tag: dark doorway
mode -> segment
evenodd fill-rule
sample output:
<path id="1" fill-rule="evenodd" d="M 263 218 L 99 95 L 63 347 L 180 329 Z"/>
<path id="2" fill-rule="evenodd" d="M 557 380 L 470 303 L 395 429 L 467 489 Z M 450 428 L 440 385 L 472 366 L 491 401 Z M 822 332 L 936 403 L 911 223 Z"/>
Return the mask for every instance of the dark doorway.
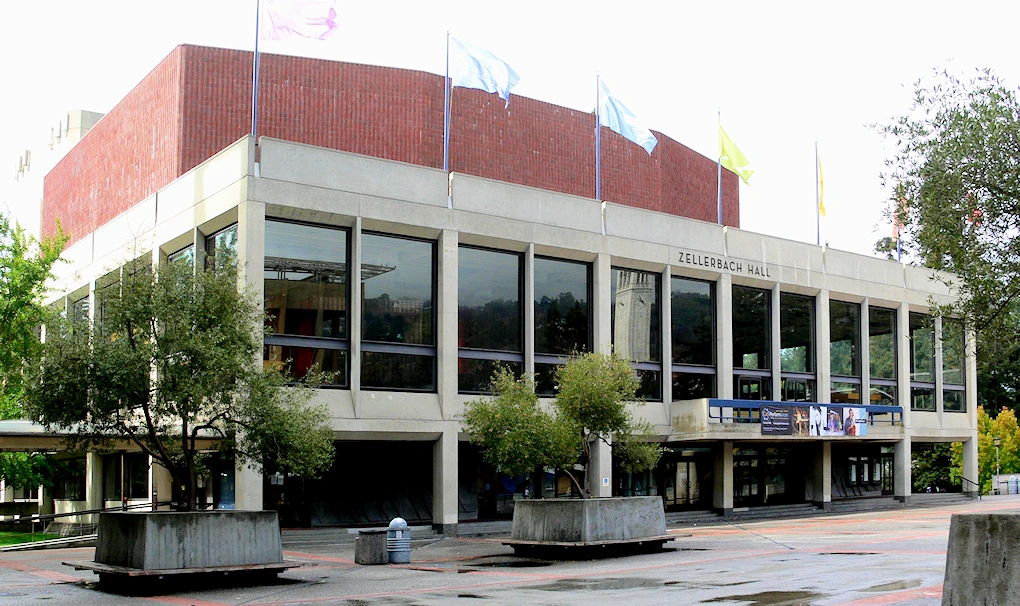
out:
<path id="1" fill-rule="evenodd" d="M 742 445 L 734 448 L 734 506 L 739 507 L 799 503 L 804 502 L 804 494 L 806 470 L 804 449 L 796 446 Z"/>

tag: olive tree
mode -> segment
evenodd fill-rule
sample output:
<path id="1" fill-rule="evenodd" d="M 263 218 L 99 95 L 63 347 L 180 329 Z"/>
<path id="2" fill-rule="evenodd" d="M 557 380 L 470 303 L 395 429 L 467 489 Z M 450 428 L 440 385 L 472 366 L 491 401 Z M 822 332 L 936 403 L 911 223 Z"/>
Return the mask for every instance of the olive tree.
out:
<path id="1" fill-rule="evenodd" d="M 651 425 L 635 421 L 629 407 L 637 398 L 638 381 L 629 363 L 615 354 L 584 353 L 572 356 L 556 372 L 557 392 L 550 412 L 543 409 L 531 377 L 515 378 L 509 369 L 498 369 L 492 379 L 493 397 L 469 402 L 464 415 L 464 429 L 483 450 L 483 458 L 498 470 L 510 476 L 520 476 L 534 469 L 552 468 L 565 471 L 582 497 L 589 497 L 592 489 L 586 472 L 583 487 L 572 472 L 577 465 L 587 472 L 593 446 L 599 441 L 612 446 L 622 468 L 632 473 L 656 466 L 662 450 L 651 438 Z"/>
<path id="2" fill-rule="evenodd" d="M 120 281 L 97 292 L 93 323 L 64 320 L 48 327 L 41 363 L 29 371 L 26 407 L 31 418 L 67 435 L 71 448 L 104 448 L 116 441 L 130 441 L 164 467 L 172 478 L 174 499 L 179 510 L 193 510 L 202 452 L 214 444 L 233 452 L 239 461 L 259 471 L 265 461 L 275 461 L 304 476 L 314 476 L 331 464 L 333 455 L 332 436 L 325 407 L 309 406 L 310 388 L 285 388 L 288 379 L 273 366 L 261 364 L 264 317 L 253 290 L 239 289 L 236 266 L 221 262 L 215 271 L 194 271 L 190 264 L 164 263 L 156 269 L 136 262 L 123 268 Z"/>

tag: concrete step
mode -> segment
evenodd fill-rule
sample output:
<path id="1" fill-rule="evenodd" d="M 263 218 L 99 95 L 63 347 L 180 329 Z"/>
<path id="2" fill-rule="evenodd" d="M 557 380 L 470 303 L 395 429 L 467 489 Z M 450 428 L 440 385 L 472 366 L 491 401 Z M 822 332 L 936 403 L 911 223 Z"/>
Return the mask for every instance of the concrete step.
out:
<path id="1" fill-rule="evenodd" d="M 803 504 L 780 505 L 770 506 L 760 506 L 744 508 L 734 508 L 729 520 L 734 521 L 768 520 L 771 519 L 801 517 L 809 517 L 814 515 L 818 515 L 821 511 L 818 507 L 810 503 Z"/>
<path id="2" fill-rule="evenodd" d="M 716 523 L 723 523 L 723 517 L 712 510 L 691 510 L 693 511 L 671 512 L 666 513 L 666 526 L 683 526 L 704 525 Z"/>
<path id="3" fill-rule="evenodd" d="M 512 529 L 512 520 L 495 520 L 493 521 L 471 522 L 463 522 L 458 524 L 457 531 L 457 536 L 468 537 L 473 537 L 499 535 L 505 534 L 509 535 Z"/>
<path id="4" fill-rule="evenodd" d="M 956 504 L 966 503 L 972 500 L 970 496 L 959 493 L 913 493 L 910 498 L 910 506 L 942 506 Z"/>
<path id="5" fill-rule="evenodd" d="M 350 544 L 355 541 L 359 532 L 363 530 L 386 530 L 386 527 L 360 528 L 328 527 L 315 527 L 304 529 L 282 529 L 281 534 L 282 543 L 285 548 L 306 545 Z M 412 541 L 427 540 L 434 540 L 442 536 L 436 534 L 431 526 L 410 526 Z"/>
<path id="6" fill-rule="evenodd" d="M 833 500 L 830 507 L 829 513 L 853 513 L 902 507 L 901 503 L 897 501 L 892 497 L 855 498 Z"/>

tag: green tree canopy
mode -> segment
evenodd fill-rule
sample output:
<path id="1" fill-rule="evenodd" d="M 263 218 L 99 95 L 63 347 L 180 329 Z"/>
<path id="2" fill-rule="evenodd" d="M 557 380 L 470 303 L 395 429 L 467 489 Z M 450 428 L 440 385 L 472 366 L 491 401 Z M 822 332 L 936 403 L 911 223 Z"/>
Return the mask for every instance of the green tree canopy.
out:
<path id="1" fill-rule="evenodd" d="M 552 413 L 542 410 L 531 376 L 516 380 L 509 369 L 498 370 L 493 377 L 492 386 L 494 397 L 468 402 L 464 419 L 465 430 L 483 450 L 483 457 L 500 471 L 512 476 L 519 476 L 537 467 L 549 467 L 569 471 L 576 464 L 587 470 L 591 457 L 591 449 L 597 440 L 612 445 L 623 469 L 630 471 L 647 469 L 657 464 L 661 451 L 660 445 L 650 440 L 651 426 L 635 421 L 628 407 L 635 400 L 638 381 L 629 364 L 616 354 L 583 353 L 571 357 L 556 373 L 558 386 Z M 572 473 L 568 473 L 581 496 L 591 496 L 587 474 L 582 488 Z"/>
<path id="2" fill-rule="evenodd" d="M 117 440 L 129 440 L 167 469 L 173 479 L 174 497 L 179 509 L 193 510 L 200 453 L 211 439 L 234 451 L 239 460 L 258 470 L 266 459 L 286 466 L 297 475 L 314 476 L 332 463 L 333 449 L 326 408 L 308 405 L 311 389 L 284 389 L 286 379 L 277 369 L 261 364 L 263 318 L 254 292 L 238 289 L 238 276 L 234 264 L 218 264 L 216 271 L 194 271 L 190 264 L 163 263 L 156 271 L 145 264 L 130 264 L 123 269 L 120 284 L 105 289 L 98 301 L 94 323 L 63 320 L 49 327 L 41 361 L 29 372 L 26 406 L 31 418 L 69 435 L 68 442 L 75 448 L 102 448 Z"/>

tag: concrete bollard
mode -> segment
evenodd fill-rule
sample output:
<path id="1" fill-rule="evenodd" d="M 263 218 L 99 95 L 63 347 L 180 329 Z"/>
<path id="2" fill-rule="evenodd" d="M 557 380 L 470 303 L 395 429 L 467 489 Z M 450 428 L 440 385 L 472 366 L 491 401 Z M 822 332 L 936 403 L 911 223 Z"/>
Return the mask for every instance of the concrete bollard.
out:
<path id="1" fill-rule="evenodd" d="M 362 565 L 370 565 L 389 564 L 389 557 L 387 547 L 387 531 L 383 530 L 360 531 L 356 538 L 355 545 L 355 563 Z"/>
<path id="2" fill-rule="evenodd" d="M 954 514 L 951 519 L 942 602 L 942 606 L 986 606 L 1015 604 L 1020 594 L 1020 558 L 1015 551 L 1020 543 L 1020 513 L 991 513 L 987 514 Z"/>

